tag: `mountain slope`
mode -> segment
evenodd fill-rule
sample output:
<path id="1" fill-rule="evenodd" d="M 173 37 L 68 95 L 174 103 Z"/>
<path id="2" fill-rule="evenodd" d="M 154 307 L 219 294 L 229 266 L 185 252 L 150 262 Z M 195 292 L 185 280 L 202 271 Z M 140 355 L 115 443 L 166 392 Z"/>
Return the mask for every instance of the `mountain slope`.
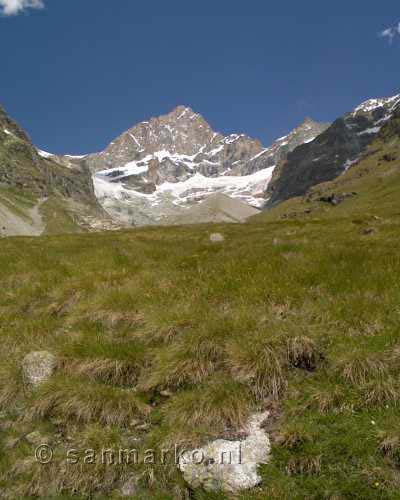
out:
<path id="1" fill-rule="evenodd" d="M 312 186 L 335 178 L 342 174 L 359 160 L 366 149 L 374 140 L 384 124 L 389 120 L 396 108 L 400 103 L 400 95 L 385 99 L 374 99 L 367 101 L 359 106 L 352 112 L 337 120 L 311 143 L 302 145 L 289 154 L 287 160 L 280 163 L 275 170 L 267 191 L 268 205 L 271 206 L 295 196 L 302 195 Z"/>
<path id="2" fill-rule="evenodd" d="M 104 221 L 106 227 L 111 227 L 112 223 L 100 207 L 95 196 L 91 174 L 83 163 L 65 164 L 56 161 L 55 157 L 39 151 L 34 147 L 26 133 L 8 116 L 0 106 L 0 235 L 37 235 L 43 232 L 77 231 L 89 229 L 95 221 Z"/>
<path id="3" fill-rule="evenodd" d="M 140 124 L 132 128 L 113 141 L 103 152 L 88 156 L 83 160 L 93 172 L 96 194 L 101 204 L 114 218 L 138 225 L 154 223 L 166 216 L 179 215 L 183 207 L 197 203 L 213 193 L 218 192 L 238 198 L 255 206 L 261 206 L 264 202 L 263 195 L 270 180 L 275 165 L 300 144 L 312 140 L 328 126 L 308 119 L 290 134 L 278 140 L 267 149 L 260 142 L 245 135 L 232 134 L 226 137 L 212 130 L 203 117 L 187 107 L 180 106 L 168 114 Z"/>
<path id="4" fill-rule="evenodd" d="M 204 223 L 219 223 L 223 222 L 230 223 L 239 223 L 244 222 L 249 218 L 259 213 L 259 210 L 243 202 L 238 199 L 232 198 L 221 193 L 216 193 L 210 195 L 203 201 L 182 212 L 179 216 L 163 219 L 161 219 L 160 224 L 169 225 L 195 224 Z"/>
<path id="5" fill-rule="evenodd" d="M 355 221 L 366 230 L 370 227 L 375 228 L 383 223 L 383 218 L 387 212 L 395 214 L 399 204 L 396 194 L 400 186 L 400 105 L 391 111 L 391 116 L 384 124 L 373 140 L 362 154 L 360 160 L 332 181 L 324 182 L 313 186 L 305 192 L 303 196 L 295 197 L 285 201 L 262 214 L 261 218 L 267 221 L 274 220 L 299 220 L 340 218 L 350 213 L 359 218 Z"/>

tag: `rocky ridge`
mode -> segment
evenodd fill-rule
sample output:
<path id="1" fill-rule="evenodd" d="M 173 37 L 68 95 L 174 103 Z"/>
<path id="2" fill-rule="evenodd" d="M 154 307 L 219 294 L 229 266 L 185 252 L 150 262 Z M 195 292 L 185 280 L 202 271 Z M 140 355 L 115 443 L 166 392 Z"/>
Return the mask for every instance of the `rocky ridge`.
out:
<path id="1" fill-rule="evenodd" d="M 73 226 L 78 230 L 97 230 L 99 225 L 104 229 L 115 225 L 97 202 L 94 190 L 91 172 L 83 161 L 67 161 L 63 158 L 38 150 L 23 129 L 10 117 L 0 105 L 0 236 L 19 235 L 39 235 L 46 231 L 46 221 L 41 214 L 48 206 L 53 218 L 68 220 L 69 229 Z M 63 231 L 67 228 L 61 224 L 56 230 Z"/>
<path id="2" fill-rule="evenodd" d="M 166 217 L 174 216 L 213 193 L 223 193 L 260 208 L 264 203 L 263 194 L 271 178 L 275 165 L 300 144 L 311 141 L 327 128 L 327 124 L 320 124 L 308 119 L 287 136 L 280 138 L 267 148 L 259 141 L 242 134 L 223 135 L 214 131 L 202 116 L 187 107 L 179 106 L 169 114 L 141 123 L 130 129 L 112 142 L 103 152 L 87 156 L 84 161 L 93 173 L 96 194 L 103 207 L 116 219 L 138 225 L 155 223 Z"/>
<path id="3" fill-rule="evenodd" d="M 380 99 L 372 99 L 363 103 L 353 111 L 336 120 L 331 126 L 310 143 L 301 145 L 292 152 L 288 154 L 287 159 L 280 162 L 274 171 L 266 195 L 268 199 L 267 206 L 272 206 L 293 197 L 303 195 L 312 187 L 318 184 L 332 180 L 339 176 L 363 158 L 367 151 L 368 147 L 374 140 L 382 128 L 391 118 L 400 105 L 400 94 L 393 97 Z"/>
<path id="4" fill-rule="evenodd" d="M 0 183 L 2 187 L 15 188 L 40 196 L 46 196 L 56 191 L 59 195 L 81 201 L 96 203 L 90 173 L 84 164 L 69 165 L 68 168 L 51 155 L 41 152 L 34 147 L 28 135 L 7 114 L 4 109 L 0 107 Z"/>

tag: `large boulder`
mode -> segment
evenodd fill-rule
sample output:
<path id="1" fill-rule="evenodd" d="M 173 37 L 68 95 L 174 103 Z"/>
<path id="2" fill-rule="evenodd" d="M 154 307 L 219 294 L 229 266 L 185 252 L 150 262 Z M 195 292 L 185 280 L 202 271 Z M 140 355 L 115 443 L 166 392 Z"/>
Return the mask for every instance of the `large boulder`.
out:
<path id="1" fill-rule="evenodd" d="M 222 234 L 218 233 L 212 233 L 210 236 L 210 241 L 213 243 L 221 243 L 225 241 L 225 237 Z"/>
<path id="2" fill-rule="evenodd" d="M 269 413 L 260 413 L 252 416 L 243 430 L 247 438 L 235 441 L 219 439 L 210 443 L 201 449 L 187 451 L 180 456 L 178 467 L 182 472 L 187 483 L 193 488 L 203 488 L 208 491 L 222 491 L 233 493 L 252 488 L 258 485 L 262 479 L 258 472 L 259 465 L 269 463 L 271 450 L 269 437 L 262 427 L 263 422 L 267 419 Z"/>
<path id="3" fill-rule="evenodd" d="M 57 366 L 57 360 L 55 356 L 49 352 L 46 351 L 30 352 L 23 360 L 22 365 L 23 376 L 26 383 L 35 387 L 39 386 L 42 383 L 49 379 L 54 372 Z"/>

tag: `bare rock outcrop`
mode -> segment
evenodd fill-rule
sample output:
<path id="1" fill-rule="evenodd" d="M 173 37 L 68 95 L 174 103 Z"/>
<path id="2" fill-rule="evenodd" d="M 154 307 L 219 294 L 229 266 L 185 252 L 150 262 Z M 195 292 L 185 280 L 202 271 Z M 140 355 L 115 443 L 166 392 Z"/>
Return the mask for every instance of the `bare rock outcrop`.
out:
<path id="1" fill-rule="evenodd" d="M 262 479 L 259 473 L 259 466 L 269 462 L 271 453 L 270 439 L 262 427 L 263 422 L 268 418 L 269 413 L 260 413 L 252 416 L 243 430 L 247 436 L 245 440 L 231 441 L 220 439 L 212 442 L 204 447 L 197 450 L 191 450 L 183 453 L 179 463 L 179 468 L 182 472 L 187 483 L 194 488 L 203 488 L 208 491 L 222 491 L 233 493 L 252 488 L 261 483 Z"/>

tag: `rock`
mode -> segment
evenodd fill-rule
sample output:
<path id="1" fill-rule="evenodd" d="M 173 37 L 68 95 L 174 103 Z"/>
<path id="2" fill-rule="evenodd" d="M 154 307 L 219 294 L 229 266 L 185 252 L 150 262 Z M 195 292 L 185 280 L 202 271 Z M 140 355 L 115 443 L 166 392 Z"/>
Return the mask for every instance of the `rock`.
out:
<path id="1" fill-rule="evenodd" d="M 216 491 L 220 490 L 230 493 L 235 493 L 257 486 L 262 480 L 258 472 L 259 465 L 268 463 L 270 459 L 270 440 L 262 425 L 269 415 L 268 413 L 260 413 L 252 416 L 243 430 L 248 437 L 242 440 L 230 441 L 221 439 L 211 442 L 203 448 L 184 452 L 179 459 L 178 467 L 182 472 L 187 483 L 194 488 L 202 487 L 207 491 Z"/>
<path id="2" fill-rule="evenodd" d="M 22 363 L 23 376 L 25 381 L 29 384 L 35 387 L 39 386 L 42 383 L 49 379 L 54 372 L 57 366 L 57 360 L 54 355 L 46 351 L 40 351 L 36 352 L 32 352 L 25 357 Z"/>
<path id="3" fill-rule="evenodd" d="M 5 432 L 11 429 L 12 429 L 13 425 L 13 421 L 11 420 L 1 420 L 0 423 L 0 433 L 1 431 Z"/>
<path id="4" fill-rule="evenodd" d="M 141 431 L 148 431 L 150 428 L 151 427 L 150 424 L 146 423 L 144 423 L 136 426 L 136 430 Z"/>
<path id="5" fill-rule="evenodd" d="M 140 420 L 136 419 L 132 419 L 129 425 L 131 426 L 129 427 L 136 427 L 142 423 Z"/>
<path id="6" fill-rule="evenodd" d="M 126 480 L 122 486 L 120 491 L 120 495 L 123 497 L 130 497 L 136 494 L 137 492 L 137 486 L 138 480 L 136 476 L 131 476 Z"/>
<path id="7" fill-rule="evenodd" d="M 212 233 L 210 236 L 210 241 L 214 243 L 218 243 L 223 242 L 225 241 L 225 237 L 222 234 L 218 233 Z"/>
<path id="8" fill-rule="evenodd" d="M 372 235 L 376 233 L 378 231 L 374 228 L 367 228 L 363 230 L 363 235 Z"/>
<path id="9" fill-rule="evenodd" d="M 332 194 L 328 196 L 323 196 L 319 198 L 319 202 L 320 201 L 324 203 L 328 203 L 334 206 L 336 206 L 340 204 L 346 200 L 347 199 L 356 196 L 357 193 L 352 193 Z"/>
<path id="10" fill-rule="evenodd" d="M 8 450 L 15 449 L 20 442 L 20 438 L 18 437 L 7 437 L 4 441 L 4 448 Z"/>
<path id="11" fill-rule="evenodd" d="M 169 398 L 173 396 L 173 392 L 172 392 L 168 390 L 164 390 L 160 392 L 160 394 L 162 397 Z"/>
<path id="12" fill-rule="evenodd" d="M 382 160 L 388 162 L 392 162 L 396 160 L 397 160 L 397 155 L 393 153 L 389 154 L 387 154 L 383 155 Z"/>
<path id="13" fill-rule="evenodd" d="M 47 436 L 45 436 L 38 431 L 34 431 L 27 435 L 25 437 L 29 444 L 39 446 L 37 445 L 47 444 L 45 445 L 50 444 L 51 439 Z"/>

